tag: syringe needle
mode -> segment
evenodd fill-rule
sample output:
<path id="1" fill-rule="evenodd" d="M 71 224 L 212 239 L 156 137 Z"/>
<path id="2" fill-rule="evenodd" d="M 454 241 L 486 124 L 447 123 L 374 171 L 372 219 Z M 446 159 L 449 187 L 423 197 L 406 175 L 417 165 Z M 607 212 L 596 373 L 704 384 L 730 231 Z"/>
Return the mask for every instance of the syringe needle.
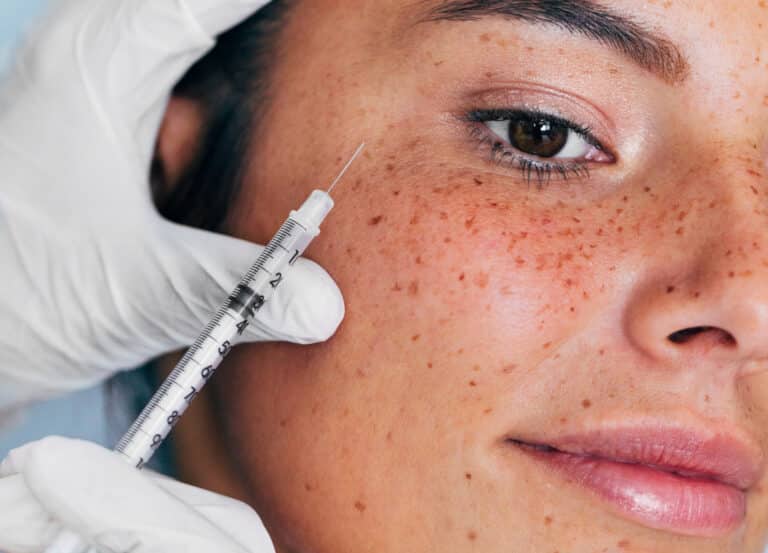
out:
<path id="1" fill-rule="evenodd" d="M 352 164 L 364 148 L 366 144 L 362 143 L 355 152 L 351 158 L 344 167 L 328 189 L 327 193 L 330 194 L 351 166 Z"/>

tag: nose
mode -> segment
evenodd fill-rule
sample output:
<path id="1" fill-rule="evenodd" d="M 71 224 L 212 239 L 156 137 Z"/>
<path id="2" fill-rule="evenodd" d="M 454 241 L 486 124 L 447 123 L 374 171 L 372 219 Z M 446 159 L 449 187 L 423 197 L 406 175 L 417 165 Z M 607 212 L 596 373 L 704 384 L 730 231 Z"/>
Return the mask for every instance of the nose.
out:
<path id="1" fill-rule="evenodd" d="M 768 368 L 768 270 L 739 276 L 719 273 L 713 271 L 710 275 L 677 280 L 675 285 L 659 281 L 636 293 L 626 317 L 628 334 L 632 343 L 659 362 L 682 362 L 696 357 L 719 362 L 736 362 L 741 367 L 753 369 Z"/>
<path id="2" fill-rule="evenodd" d="M 666 245 L 660 245 L 654 262 L 636 281 L 624 315 L 626 334 L 635 347 L 653 359 L 655 366 L 685 366 L 712 363 L 734 367 L 742 374 L 768 369 L 768 242 L 765 237 L 768 226 L 768 214 L 762 207 L 768 186 L 763 182 L 759 196 L 753 193 L 754 183 L 731 183 L 730 195 L 715 212 L 692 214 L 694 218 L 685 237 Z"/>

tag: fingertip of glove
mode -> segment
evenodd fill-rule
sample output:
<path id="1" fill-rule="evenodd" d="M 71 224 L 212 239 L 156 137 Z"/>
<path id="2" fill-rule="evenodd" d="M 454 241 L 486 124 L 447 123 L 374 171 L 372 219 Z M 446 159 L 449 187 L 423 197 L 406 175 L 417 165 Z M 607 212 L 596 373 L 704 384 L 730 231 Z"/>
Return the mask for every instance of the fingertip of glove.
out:
<path id="1" fill-rule="evenodd" d="M 283 338 L 299 344 L 309 344 L 327 341 L 335 334 L 345 315 L 345 306 L 343 296 L 337 284 L 321 266 L 309 259 L 301 259 L 296 264 L 292 272 L 275 295 L 276 300 L 272 307 L 273 319 L 275 311 L 282 314 L 280 323 L 276 324 L 276 329 L 282 331 Z"/>

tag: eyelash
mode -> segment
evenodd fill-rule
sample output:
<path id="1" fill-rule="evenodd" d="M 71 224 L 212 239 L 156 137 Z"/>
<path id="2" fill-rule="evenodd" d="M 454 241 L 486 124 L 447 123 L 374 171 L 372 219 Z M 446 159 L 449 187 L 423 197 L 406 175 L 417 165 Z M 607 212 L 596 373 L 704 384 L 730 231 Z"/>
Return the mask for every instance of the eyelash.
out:
<path id="1" fill-rule="evenodd" d="M 537 110 L 507 109 L 481 109 L 471 111 L 467 115 L 472 136 L 478 140 L 481 145 L 489 150 L 491 162 L 518 169 L 529 186 L 535 177 L 537 188 L 542 188 L 548 184 L 555 173 L 563 182 L 572 177 L 589 178 L 589 164 L 586 160 L 546 161 L 523 153 L 506 144 L 490 131 L 485 123 L 492 121 L 541 118 L 563 126 L 577 133 L 586 141 L 601 150 L 605 150 L 601 143 L 596 139 L 589 128 L 560 117 Z"/>

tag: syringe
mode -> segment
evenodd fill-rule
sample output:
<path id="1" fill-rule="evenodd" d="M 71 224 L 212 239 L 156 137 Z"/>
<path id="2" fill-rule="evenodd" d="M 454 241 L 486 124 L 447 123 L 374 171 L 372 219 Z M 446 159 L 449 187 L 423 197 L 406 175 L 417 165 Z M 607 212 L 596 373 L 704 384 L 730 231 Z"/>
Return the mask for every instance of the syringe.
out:
<path id="1" fill-rule="evenodd" d="M 114 451 L 139 470 L 149 461 L 203 387 L 207 384 L 219 366 L 259 311 L 270 299 L 292 266 L 319 233 L 319 227 L 334 206 L 330 193 L 366 145 L 361 144 L 327 191 L 315 190 L 298 210 L 292 212 L 226 301 L 183 357 L 118 444 Z M 95 553 L 94 549 L 74 532 L 62 531 L 47 549 L 45 553 Z"/>

